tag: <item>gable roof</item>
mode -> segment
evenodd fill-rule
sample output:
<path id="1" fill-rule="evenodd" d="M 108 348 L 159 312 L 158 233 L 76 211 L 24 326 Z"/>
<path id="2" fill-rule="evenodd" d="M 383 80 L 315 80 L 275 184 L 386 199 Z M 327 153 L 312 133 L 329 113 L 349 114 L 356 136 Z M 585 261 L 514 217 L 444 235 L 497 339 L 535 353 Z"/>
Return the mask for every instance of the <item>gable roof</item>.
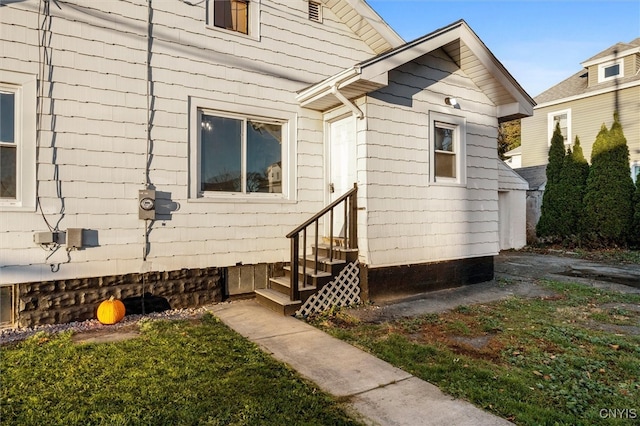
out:
<path id="1" fill-rule="evenodd" d="M 564 100 L 568 98 L 578 97 L 618 89 L 625 85 L 633 85 L 640 84 L 640 73 L 636 73 L 616 80 L 612 80 L 589 87 L 588 70 L 584 69 L 590 66 L 605 62 L 633 54 L 640 54 L 640 38 L 637 38 L 628 43 L 618 43 L 606 49 L 582 63 L 583 69 L 566 79 L 535 97 L 535 100 L 539 107 L 543 107 L 550 103 Z"/>
<path id="2" fill-rule="evenodd" d="M 297 99 L 302 106 L 320 111 L 325 111 L 338 105 L 346 99 L 352 99 L 388 85 L 388 73 L 398 67 L 440 48 L 444 50 L 460 68 L 489 98 L 498 108 L 498 117 L 507 120 L 532 115 L 535 102 L 516 81 L 471 29 L 463 19 L 452 24 L 360 63 L 299 92 Z"/>
<path id="3" fill-rule="evenodd" d="M 404 40 L 363 0 L 325 0 L 324 5 L 328 8 L 360 37 L 377 54 L 379 54 L 404 44 Z"/>
<path id="4" fill-rule="evenodd" d="M 502 160 L 498 160 L 498 173 L 499 171 L 498 188 L 500 190 L 529 190 L 529 183 L 513 169 L 504 162 Z"/>

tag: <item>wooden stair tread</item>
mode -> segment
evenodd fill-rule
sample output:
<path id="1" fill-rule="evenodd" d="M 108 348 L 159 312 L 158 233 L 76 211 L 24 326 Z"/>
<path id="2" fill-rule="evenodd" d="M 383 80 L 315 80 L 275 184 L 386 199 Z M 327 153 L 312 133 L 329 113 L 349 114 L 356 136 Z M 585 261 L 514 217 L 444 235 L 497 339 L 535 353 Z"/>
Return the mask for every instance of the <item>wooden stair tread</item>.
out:
<path id="1" fill-rule="evenodd" d="M 311 277 L 313 278 L 324 277 L 329 277 L 333 275 L 331 273 L 318 270 L 317 274 L 313 272 L 313 268 L 306 267 L 306 274 Z M 291 267 L 290 266 L 286 266 L 282 269 L 289 271 L 291 271 Z M 303 267 L 299 267 L 299 273 L 305 272 Z"/>
<path id="2" fill-rule="evenodd" d="M 335 256 L 332 261 L 330 258 L 326 256 L 318 256 L 318 261 L 319 263 L 323 263 L 329 265 L 342 264 L 346 263 L 346 261 L 341 259 L 337 259 Z M 307 255 L 306 260 L 309 261 L 315 261 L 315 255 L 311 254 L 313 255 Z"/>
<path id="3" fill-rule="evenodd" d="M 282 286 L 289 288 L 290 288 L 290 281 L 289 277 L 286 277 L 283 276 L 279 277 L 273 277 L 268 280 L 276 282 Z M 300 291 L 313 290 L 315 290 L 315 286 L 300 286 Z"/>

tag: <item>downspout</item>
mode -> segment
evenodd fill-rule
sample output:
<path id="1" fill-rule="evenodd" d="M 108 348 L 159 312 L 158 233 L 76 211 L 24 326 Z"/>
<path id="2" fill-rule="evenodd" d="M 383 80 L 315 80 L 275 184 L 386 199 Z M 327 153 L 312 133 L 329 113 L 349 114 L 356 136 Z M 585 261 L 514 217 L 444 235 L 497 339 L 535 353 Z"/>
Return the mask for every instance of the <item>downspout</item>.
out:
<path id="1" fill-rule="evenodd" d="M 364 119 L 364 114 L 361 109 L 348 99 L 340 92 L 338 88 L 338 84 L 336 82 L 331 88 L 331 93 L 344 105 L 352 111 L 354 115 L 355 115 L 360 119 Z"/>

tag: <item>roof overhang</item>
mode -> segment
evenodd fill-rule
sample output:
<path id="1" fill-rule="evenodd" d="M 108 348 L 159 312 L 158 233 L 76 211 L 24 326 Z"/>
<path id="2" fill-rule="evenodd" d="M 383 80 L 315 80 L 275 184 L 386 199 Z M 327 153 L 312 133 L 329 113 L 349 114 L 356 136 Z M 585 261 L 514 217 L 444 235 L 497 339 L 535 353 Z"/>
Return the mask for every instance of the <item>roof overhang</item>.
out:
<path id="1" fill-rule="evenodd" d="M 462 20 L 427 35 L 360 63 L 299 92 L 297 99 L 301 106 L 320 111 L 324 111 L 344 103 L 336 94 L 336 90 L 349 99 L 354 99 L 388 85 L 388 74 L 392 70 L 440 48 L 444 50 L 460 68 L 494 103 L 497 107 L 498 118 L 503 121 L 532 115 L 535 102 L 522 88 L 464 21 Z"/>
<path id="2" fill-rule="evenodd" d="M 585 68 L 595 65 L 603 63 L 610 62 L 622 58 L 626 56 L 640 53 L 640 47 L 636 47 L 619 52 L 614 53 L 601 57 L 597 57 L 593 59 L 582 62 L 581 65 Z"/>

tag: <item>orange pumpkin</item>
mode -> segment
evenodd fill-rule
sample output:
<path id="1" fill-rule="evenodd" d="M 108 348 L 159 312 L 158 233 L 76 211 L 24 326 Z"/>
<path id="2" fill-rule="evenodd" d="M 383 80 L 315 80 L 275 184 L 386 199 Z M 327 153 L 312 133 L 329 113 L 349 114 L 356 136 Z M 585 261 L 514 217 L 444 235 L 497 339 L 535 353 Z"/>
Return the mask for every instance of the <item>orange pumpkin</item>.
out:
<path id="1" fill-rule="evenodd" d="M 99 321 L 103 324 L 111 325 L 116 323 L 120 321 L 124 318 L 126 310 L 124 304 L 119 300 L 112 296 L 107 300 L 101 302 L 97 310 L 97 317 Z"/>

